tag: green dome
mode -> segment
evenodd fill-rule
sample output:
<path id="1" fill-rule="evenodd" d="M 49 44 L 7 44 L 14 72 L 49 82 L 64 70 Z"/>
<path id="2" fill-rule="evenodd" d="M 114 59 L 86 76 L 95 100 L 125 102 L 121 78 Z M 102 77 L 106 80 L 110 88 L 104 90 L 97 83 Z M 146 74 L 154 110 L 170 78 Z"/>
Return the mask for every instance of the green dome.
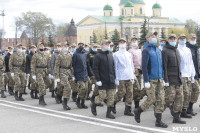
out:
<path id="1" fill-rule="evenodd" d="M 152 9 L 159 8 L 161 9 L 162 7 L 159 5 L 161 4 L 155 3 L 152 8 Z"/>
<path id="2" fill-rule="evenodd" d="M 130 0 L 130 2 L 132 2 L 134 4 L 145 4 L 144 1 L 145 0 Z M 122 4 L 126 4 L 129 0 L 120 0 L 120 6 Z"/>
<path id="3" fill-rule="evenodd" d="M 125 5 L 124 7 L 134 7 L 132 2 L 128 1 Z"/>
<path id="4" fill-rule="evenodd" d="M 109 5 L 105 5 L 103 10 L 113 10 L 111 6 Z"/>

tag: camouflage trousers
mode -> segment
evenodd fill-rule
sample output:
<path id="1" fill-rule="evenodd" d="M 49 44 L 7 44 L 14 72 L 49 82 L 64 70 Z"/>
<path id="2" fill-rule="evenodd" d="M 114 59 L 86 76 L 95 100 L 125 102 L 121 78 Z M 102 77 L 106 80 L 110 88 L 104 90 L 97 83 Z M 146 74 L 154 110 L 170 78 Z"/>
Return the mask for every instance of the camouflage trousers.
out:
<path id="1" fill-rule="evenodd" d="M 132 105 L 133 95 L 133 85 L 131 81 L 132 80 L 123 80 L 119 81 L 119 84 L 117 93 L 115 94 L 114 101 L 116 103 L 120 101 L 125 95 L 126 97 L 125 104 L 126 106 L 130 106 Z"/>
<path id="2" fill-rule="evenodd" d="M 24 92 L 24 86 L 26 85 L 25 81 L 25 77 L 24 72 L 20 71 L 22 70 L 17 69 L 15 70 L 14 71 L 14 82 L 15 82 L 14 86 L 14 90 L 17 92 L 22 93 Z"/>
<path id="3" fill-rule="evenodd" d="M 0 90 L 5 90 L 4 85 L 4 75 L 3 77 L 2 73 L 0 73 Z"/>
<path id="4" fill-rule="evenodd" d="M 156 80 L 150 80 L 150 88 L 145 88 L 146 93 L 147 95 L 147 99 L 145 99 L 145 101 L 141 104 L 141 108 L 144 112 L 145 111 L 150 108 L 150 106 L 154 104 L 155 102 L 155 113 L 162 113 L 164 111 L 165 99 L 165 94 L 163 82 L 163 79 L 160 79 Z"/>
<path id="5" fill-rule="evenodd" d="M 81 81 L 77 81 L 78 95 L 79 98 L 82 99 L 86 99 L 88 94 L 88 82 Z"/>
<path id="6" fill-rule="evenodd" d="M 71 86 L 72 92 L 78 92 L 77 83 L 74 81 L 70 80 L 70 84 Z"/>
<path id="7" fill-rule="evenodd" d="M 36 81 L 38 88 L 39 92 L 39 96 L 43 96 L 46 95 L 46 86 L 49 84 L 51 84 L 51 80 L 48 78 L 48 74 L 44 71 L 40 71 L 39 73 L 36 73 Z"/>
<path id="8" fill-rule="evenodd" d="M 186 77 L 184 78 L 183 79 L 183 90 L 184 98 L 183 105 L 183 109 L 187 109 L 189 105 L 191 94 L 191 78 Z"/>
<path id="9" fill-rule="evenodd" d="M 98 86 L 96 84 L 97 80 L 96 82 L 96 79 L 91 79 L 90 82 L 91 83 L 87 85 L 90 86 L 87 88 L 91 89 L 89 88 L 93 89 L 92 88 L 93 83 L 95 86 L 93 92 L 93 96 L 95 96 L 99 95 L 98 88 L 97 90 Z M 90 91 L 91 91 L 91 90 L 90 89 Z"/>
<path id="10" fill-rule="evenodd" d="M 34 91 L 38 91 L 37 84 L 35 80 L 33 78 L 32 80 L 32 75 L 30 74 L 29 80 L 31 87 L 30 85 L 30 89 Z"/>
<path id="11" fill-rule="evenodd" d="M 199 81 L 197 80 L 196 79 L 194 83 L 192 83 L 191 95 L 190 100 L 191 103 L 196 103 L 198 101 L 199 95 L 199 90 L 200 92 L 199 88 L 200 89 L 199 85 Z"/>
<path id="12" fill-rule="evenodd" d="M 175 113 L 180 112 L 182 111 L 183 105 L 183 88 L 182 84 L 181 86 L 170 85 L 169 87 L 165 87 L 165 108 L 170 106 L 170 104 L 173 104 L 173 110 Z"/>
<path id="13" fill-rule="evenodd" d="M 8 86 L 9 80 L 7 73 L 4 77 L 4 86 Z M 6 89 L 6 88 L 5 87 L 5 89 Z"/>
<path id="14" fill-rule="evenodd" d="M 116 90 L 117 89 L 109 89 L 105 90 L 97 90 L 99 91 L 99 95 L 95 97 L 95 104 L 99 105 L 100 104 L 106 99 L 107 99 L 107 107 L 113 107 L 114 105 L 114 97 Z"/>
<path id="15" fill-rule="evenodd" d="M 54 79 L 50 79 L 49 78 L 50 82 L 47 82 L 46 86 L 47 90 L 49 87 L 50 92 L 54 91 L 55 90 L 54 86 L 55 82 Z"/>
<path id="16" fill-rule="evenodd" d="M 14 77 L 12 77 L 10 72 L 7 73 L 8 81 L 8 86 L 12 88 L 14 88 L 15 82 L 13 78 Z"/>
<path id="17" fill-rule="evenodd" d="M 141 87 L 141 75 L 135 76 L 137 77 L 137 81 L 136 79 L 135 82 L 133 86 L 133 100 L 136 101 L 140 101 L 142 98 L 143 100 L 143 98 L 146 94 L 145 90 L 142 88 Z"/>
<path id="18" fill-rule="evenodd" d="M 69 99 L 71 94 L 71 87 L 69 82 L 68 77 L 66 74 L 60 74 L 60 78 L 61 82 L 60 81 L 58 89 L 59 91 L 57 92 L 60 92 L 61 89 L 62 94 L 59 95 L 63 96 L 63 98 L 65 98 Z"/>

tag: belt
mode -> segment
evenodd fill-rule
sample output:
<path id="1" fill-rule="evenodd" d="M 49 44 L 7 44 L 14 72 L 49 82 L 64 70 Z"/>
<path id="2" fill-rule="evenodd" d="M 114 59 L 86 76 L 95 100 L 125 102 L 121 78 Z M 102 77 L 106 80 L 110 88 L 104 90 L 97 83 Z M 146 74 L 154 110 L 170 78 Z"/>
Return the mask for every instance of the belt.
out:
<path id="1" fill-rule="evenodd" d="M 47 66 L 36 66 L 36 68 L 47 68 Z"/>
<path id="2" fill-rule="evenodd" d="M 13 67 L 23 67 L 20 65 L 13 65 Z"/>
<path id="3" fill-rule="evenodd" d="M 61 69 L 70 69 L 72 67 L 66 67 L 60 66 Z"/>

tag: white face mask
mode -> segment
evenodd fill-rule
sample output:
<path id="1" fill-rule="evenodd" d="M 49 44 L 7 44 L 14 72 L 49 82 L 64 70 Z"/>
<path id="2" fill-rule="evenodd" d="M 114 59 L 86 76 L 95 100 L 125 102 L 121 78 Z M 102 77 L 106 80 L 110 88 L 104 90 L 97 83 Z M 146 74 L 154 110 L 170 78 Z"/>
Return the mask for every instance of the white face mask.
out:
<path id="1" fill-rule="evenodd" d="M 27 50 L 22 50 L 23 53 L 27 52 L 25 51 Z"/>
<path id="2" fill-rule="evenodd" d="M 126 44 L 124 43 L 125 44 L 120 44 L 119 47 L 121 49 L 125 49 L 126 48 Z"/>
<path id="3" fill-rule="evenodd" d="M 12 55 L 14 53 L 12 52 L 8 52 Z"/>
<path id="4" fill-rule="evenodd" d="M 61 51 L 63 49 L 61 48 L 57 48 L 58 51 Z"/>
<path id="5" fill-rule="evenodd" d="M 132 46 L 138 46 L 137 42 L 133 43 L 132 42 Z"/>
<path id="6" fill-rule="evenodd" d="M 49 54 L 51 52 L 49 51 L 45 51 L 45 53 Z"/>

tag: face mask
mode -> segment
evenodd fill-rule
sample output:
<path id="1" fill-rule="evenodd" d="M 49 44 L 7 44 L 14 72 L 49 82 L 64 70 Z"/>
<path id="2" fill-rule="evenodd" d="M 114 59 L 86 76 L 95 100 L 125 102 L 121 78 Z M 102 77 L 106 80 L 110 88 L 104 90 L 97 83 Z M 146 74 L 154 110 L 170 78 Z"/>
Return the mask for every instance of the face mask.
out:
<path id="1" fill-rule="evenodd" d="M 44 49 L 39 49 L 40 51 L 44 51 Z"/>
<path id="2" fill-rule="evenodd" d="M 151 44 L 152 43 L 153 44 L 157 44 L 157 39 L 156 38 L 152 38 Z"/>
<path id="3" fill-rule="evenodd" d="M 63 49 L 61 48 L 57 48 L 58 51 L 61 51 Z"/>
<path id="4" fill-rule="evenodd" d="M 196 43 L 196 41 L 190 41 L 191 46 L 192 45 L 195 45 Z"/>
<path id="5" fill-rule="evenodd" d="M 63 52 L 68 52 L 68 48 L 65 48 L 64 47 Z"/>
<path id="6" fill-rule="evenodd" d="M 170 42 L 169 44 L 174 47 L 176 46 L 176 42 Z"/>
<path id="7" fill-rule="evenodd" d="M 80 46 L 79 49 L 82 50 L 85 48 L 82 46 Z"/>
<path id="8" fill-rule="evenodd" d="M 95 52 L 98 50 L 93 48 L 91 49 Z"/>
<path id="9" fill-rule="evenodd" d="M 113 52 L 113 48 L 109 48 L 111 49 L 108 51 Z"/>
<path id="10" fill-rule="evenodd" d="M 51 52 L 49 51 L 45 51 L 45 53 L 49 54 Z"/>
<path id="11" fill-rule="evenodd" d="M 89 51 L 89 48 L 85 48 L 84 47 L 85 51 Z"/>
<path id="12" fill-rule="evenodd" d="M 22 53 L 22 49 L 18 49 L 17 52 Z"/>
<path id="13" fill-rule="evenodd" d="M 27 50 L 22 50 L 23 53 L 27 52 L 25 51 Z"/>
<path id="14" fill-rule="evenodd" d="M 181 45 L 185 45 L 186 41 L 180 41 L 179 44 Z"/>
<path id="15" fill-rule="evenodd" d="M 162 48 L 165 44 L 161 44 Z"/>
<path id="16" fill-rule="evenodd" d="M 69 50 L 73 53 L 77 50 L 75 49 L 74 49 Z"/>
<path id="17" fill-rule="evenodd" d="M 104 48 L 107 52 L 108 50 L 109 52 L 110 48 L 109 46 L 105 46 Z"/>
<path id="18" fill-rule="evenodd" d="M 132 43 L 132 46 L 137 46 L 137 43 Z"/>
<path id="19" fill-rule="evenodd" d="M 121 49 L 125 49 L 126 48 L 126 44 L 120 44 L 119 47 Z"/>
<path id="20" fill-rule="evenodd" d="M 12 55 L 14 53 L 12 52 L 8 52 Z"/>

